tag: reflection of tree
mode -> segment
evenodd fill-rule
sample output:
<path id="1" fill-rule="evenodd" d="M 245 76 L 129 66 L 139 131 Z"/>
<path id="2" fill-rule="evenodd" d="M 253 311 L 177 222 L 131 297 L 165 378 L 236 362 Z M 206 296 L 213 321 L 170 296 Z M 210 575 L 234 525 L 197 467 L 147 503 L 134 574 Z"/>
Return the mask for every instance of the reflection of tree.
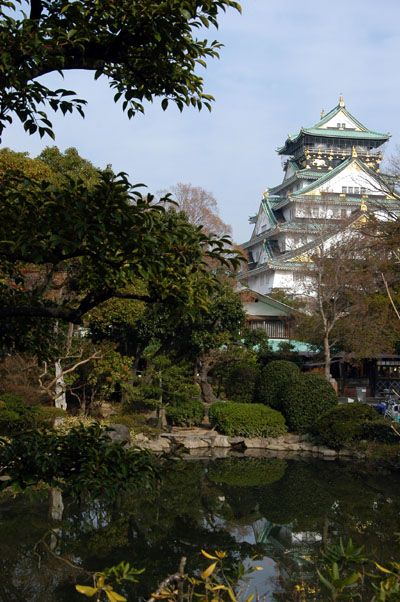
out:
<path id="1" fill-rule="evenodd" d="M 365 544 L 381 561 L 388 560 L 393 545 L 392 534 L 400 509 L 400 484 L 389 480 L 386 475 L 363 474 L 351 464 L 295 461 L 280 463 L 261 460 L 254 462 L 240 459 L 210 463 L 178 461 L 167 466 L 154 488 L 126 494 L 114 505 L 99 499 L 86 506 L 73 505 L 66 499 L 63 520 L 55 525 L 59 535 L 54 555 L 42 549 L 40 571 L 34 547 L 54 524 L 48 522 L 45 491 L 32 500 L 22 496 L 11 504 L 0 503 L 0 569 L 2 577 L 0 599 L 40 602 L 60 601 L 79 602 L 69 585 L 77 578 L 70 566 L 55 557 L 58 555 L 89 570 L 98 570 L 124 560 L 146 569 L 140 584 L 125 592 L 133 601 L 144 596 L 167 575 L 175 571 L 182 555 L 188 556 L 188 572 L 204 566 L 199 553 L 200 549 L 224 549 L 231 552 L 236 560 L 257 554 L 273 559 L 279 568 L 277 589 L 284 587 L 283 601 L 296 600 L 295 594 L 288 594 L 296 583 L 316 583 L 313 563 L 319 555 L 323 538 L 327 541 L 340 536 Z M 246 479 L 254 485 L 243 485 Z"/>

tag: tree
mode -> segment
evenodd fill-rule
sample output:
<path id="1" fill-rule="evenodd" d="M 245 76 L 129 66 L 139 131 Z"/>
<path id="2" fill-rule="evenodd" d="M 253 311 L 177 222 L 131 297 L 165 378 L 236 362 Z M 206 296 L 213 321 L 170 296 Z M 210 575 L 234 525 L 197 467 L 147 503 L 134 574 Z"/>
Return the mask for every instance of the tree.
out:
<path id="1" fill-rule="evenodd" d="M 207 191 L 201 187 L 183 183 L 179 183 L 171 188 L 172 195 L 174 200 L 177 204 L 177 209 L 185 213 L 190 223 L 196 226 L 201 226 L 206 233 L 221 236 L 227 235 L 231 236 L 232 232 L 231 226 L 223 222 L 219 215 L 217 201 L 211 192 Z"/>
<path id="2" fill-rule="evenodd" d="M 37 133 L 54 137 L 52 126 L 43 107 L 48 104 L 55 111 L 59 110 L 64 114 L 76 110 L 82 115 L 86 101 L 77 97 L 74 91 L 62 89 L 51 89 L 38 80 L 46 74 L 76 69 L 93 72 L 95 78 L 106 77 L 115 93 L 114 101 L 122 100 L 122 107 L 130 119 L 136 112 L 144 112 L 143 102 L 161 98 L 161 106 L 165 110 L 171 100 L 182 110 L 184 106 L 209 107 L 213 97 L 205 93 L 203 78 L 196 72 L 199 66 L 205 67 L 207 58 L 217 57 L 222 44 L 197 38 L 194 33 L 204 27 L 217 26 L 219 13 L 230 7 L 240 10 L 239 4 L 233 0 L 122 0 L 104 3 L 93 0 L 29 0 L 27 10 L 20 10 L 19 0 L 0 0 L 0 88 L 2 92 L 0 102 L 0 136 L 5 127 L 17 117 L 30 134 Z"/>
<path id="3" fill-rule="evenodd" d="M 400 328 L 393 324 L 394 313 L 387 298 L 382 293 L 382 283 L 379 264 L 382 258 L 382 248 L 373 248 L 364 233 L 363 222 L 342 232 L 331 240 L 321 240 L 314 249 L 309 252 L 309 263 L 305 262 L 303 292 L 307 303 L 305 312 L 297 314 L 297 328 L 300 337 L 314 344 L 322 346 L 324 359 L 325 378 L 329 379 L 332 349 L 348 351 L 360 357 L 374 357 L 381 352 L 394 352 L 394 346 L 400 335 Z"/>
<path id="4" fill-rule="evenodd" d="M 98 173 L 99 181 L 95 186 L 80 177 L 70 177 L 67 186 L 61 181 L 57 184 L 42 179 L 28 180 L 21 169 L 4 172 L 0 185 L 1 210 L 0 239 L 0 270 L 3 276 L 0 286 L 1 307 L 0 318 L 27 317 L 55 318 L 79 324 L 88 311 L 111 298 L 135 299 L 148 302 L 198 302 L 203 292 L 194 285 L 197 271 L 203 273 L 205 289 L 216 279 L 206 268 L 205 257 L 224 263 L 228 266 L 237 264 L 238 257 L 227 247 L 229 239 L 208 237 L 202 230 L 189 224 L 184 214 L 171 211 L 156 202 L 151 194 L 144 196 L 127 179 L 124 174 L 114 175 L 109 169 Z M 134 285 L 137 281 L 144 282 L 145 292 L 137 292 Z"/>

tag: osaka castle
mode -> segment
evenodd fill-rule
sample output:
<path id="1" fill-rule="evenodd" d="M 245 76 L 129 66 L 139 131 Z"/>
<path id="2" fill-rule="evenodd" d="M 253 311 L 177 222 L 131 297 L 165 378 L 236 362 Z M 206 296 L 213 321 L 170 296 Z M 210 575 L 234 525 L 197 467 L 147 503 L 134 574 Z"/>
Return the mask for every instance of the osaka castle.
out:
<path id="1" fill-rule="evenodd" d="M 341 95 L 337 106 L 325 114 L 321 112 L 320 120 L 310 127 L 301 127 L 296 134 L 288 136 L 282 147 L 276 150 L 283 159 L 283 179 L 281 183 L 265 191 L 257 214 L 248 220 L 255 225 L 250 240 L 243 245 L 248 255 L 248 269 L 241 274 L 240 280 L 247 288 L 265 295 L 275 289 L 284 289 L 288 294 L 301 290 L 306 252 L 316 246 L 322 231 L 340 232 L 340 228 L 348 228 L 350 222 L 359 219 L 362 211 L 374 211 L 384 203 L 390 203 L 390 197 L 382 190 L 380 166 L 383 157 L 381 148 L 391 135 L 371 130 L 355 118 L 347 109 Z"/>

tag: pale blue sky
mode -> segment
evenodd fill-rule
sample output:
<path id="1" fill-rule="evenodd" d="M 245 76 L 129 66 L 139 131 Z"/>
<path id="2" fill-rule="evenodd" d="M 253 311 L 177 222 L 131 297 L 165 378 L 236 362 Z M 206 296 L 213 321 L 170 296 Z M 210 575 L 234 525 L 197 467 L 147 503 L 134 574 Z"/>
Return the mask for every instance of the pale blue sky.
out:
<path id="1" fill-rule="evenodd" d="M 219 203 L 222 219 L 231 224 L 237 242 L 247 241 L 251 233 L 247 216 L 256 213 L 263 189 L 278 184 L 282 173 L 280 159 L 274 150 L 284 142 L 286 135 L 318 121 L 321 108 L 328 110 L 337 104 L 338 95 L 343 92 L 347 108 L 361 121 L 372 129 L 392 132 L 392 139 L 386 151 L 390 154 L 400 142 L 399 112 L 400 98 L 400 0 L 261 0 L 243 0 L 243 16 L 231 11 L 222 18 L 219 32 L 211 31 L 210 37 L 220 39 L 225 45 L 220 60 L 210 62 L 205 74 L 207 92 L 214 94 L 216 101 L 212 113 L 186 109 L 182 115 L 175 107 L 162 112 L 158 102 L 148 107 L 145 114 L 129 121 L 112 99 L 112 94 L 105 83 L 93 82 L 90 74 L 68 73 L 62 85 L 74 89 L 89 102 L 86 118 L 54 116 L 56 143 L 62 150 L 74 145 L 82 155 L 101 167 L 111 163 L 115 170 L 128 172 L 133 182 L 145 182 L 151 191 L 165 189 L 178 182 L 191 182 L 213 192 Z M 12 125 L 4 136 L 3 145 L 36 154 L 52 141 L 25 134 L 20 126 Z"/>

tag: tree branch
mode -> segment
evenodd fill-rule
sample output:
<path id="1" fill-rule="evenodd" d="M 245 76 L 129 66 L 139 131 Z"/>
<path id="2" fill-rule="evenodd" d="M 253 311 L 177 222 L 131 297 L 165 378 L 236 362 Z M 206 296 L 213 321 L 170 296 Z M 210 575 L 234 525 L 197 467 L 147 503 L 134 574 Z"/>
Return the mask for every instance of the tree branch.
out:
<path id="1" fill-rule="evenodd" d="M 35 20 L 39 20 L 41 16 L 43 8 L 42 1 L 40 0 L 31 0 L 31 2 L 30 19 Z"/>
<path id="2" fill-rule="evenodd" d="M 386 279 L 383 273 L 381 273 L 382 279 L 384 283 L 387 294 L 390 302 L 395 312 L 398 319 L 400 320 L 400 314 L 395 304 L 392 296 Z"/>
<path id="3" fill-rule="evenodd" d="M 19 317 L 32 317 L 54 319 L 59 319 L 76 324 L 81 324 L 83 316 L 88 312 L 109 299 L 116 298 L 120 299 L 141 301 L 147 303 L 155 303 L 157 299 L 148 295 L 143 295 L 132 293 L 125 293 L 114 291 L 110 291 L 106 290 L 102 292 L 88 294 L 81 302 L 77 308 L 69 308 L 61 305 L 53 304 L 39 306 L 24 304 L 26 305 L 4 305 L 0 307 L 0 319 Z"/>

